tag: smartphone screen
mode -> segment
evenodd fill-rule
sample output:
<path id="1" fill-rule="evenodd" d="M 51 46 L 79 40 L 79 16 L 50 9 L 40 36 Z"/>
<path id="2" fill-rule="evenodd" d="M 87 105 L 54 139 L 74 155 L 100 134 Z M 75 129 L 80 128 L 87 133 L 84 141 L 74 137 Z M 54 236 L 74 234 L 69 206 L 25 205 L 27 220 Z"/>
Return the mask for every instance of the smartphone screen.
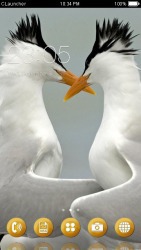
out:
<path id="1" fill-rule="evenodd" d="M 141 40 L 140 36 L 141 28 L 141 1 L 121 1 L 95 2 L 81 1 L 56 1 L 40 2 L 22 1 L 17 2 L 0 1 L 0 123 L 0 239 L 1 250 L 60 250 L 104 250 L 109 249 L 124 250 L 141 249 L 141 187 L 140 182 L 141 146 L 141 117 L 140 113 L 141 99 L 140 72 L 141 63 L 140 56 Z"/>

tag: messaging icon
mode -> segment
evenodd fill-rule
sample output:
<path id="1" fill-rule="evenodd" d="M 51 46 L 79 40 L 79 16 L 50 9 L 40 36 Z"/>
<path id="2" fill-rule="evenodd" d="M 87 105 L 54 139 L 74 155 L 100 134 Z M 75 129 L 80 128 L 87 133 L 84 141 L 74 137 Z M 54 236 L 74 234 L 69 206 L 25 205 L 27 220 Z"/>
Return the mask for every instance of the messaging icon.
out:
<path id="1" fill-rule="evenodd" d="M 50 235 L 53 231 L 53 224 L 51 220 L 47 218 L 41 218 L 37 220 L 34 224 L 34 232 L 40 237 L 46 237 Z"/>

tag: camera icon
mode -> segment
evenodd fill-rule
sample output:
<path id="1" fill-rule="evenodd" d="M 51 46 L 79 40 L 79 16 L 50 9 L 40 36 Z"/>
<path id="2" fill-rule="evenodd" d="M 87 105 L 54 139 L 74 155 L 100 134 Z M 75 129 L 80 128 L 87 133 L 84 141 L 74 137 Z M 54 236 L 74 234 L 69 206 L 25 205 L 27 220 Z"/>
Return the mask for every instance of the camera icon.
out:
<path id="1" fill-rule="evenodd" d="M 92 232 L 103 232 L 104 228 L 103 224 L 99 223 L 96 223 L 92 224 L 91 228 Z"/>
<path id="2" fill-rule="evenodd" d="M 105 235 L 107 231 L 108 227 L 106 221 L 104 219 L 100 218 L 93 218 L 95 219 L 90 220 L 88 224 L 88 231 L 92 236 L 97 237 L 101 237 Z"/>

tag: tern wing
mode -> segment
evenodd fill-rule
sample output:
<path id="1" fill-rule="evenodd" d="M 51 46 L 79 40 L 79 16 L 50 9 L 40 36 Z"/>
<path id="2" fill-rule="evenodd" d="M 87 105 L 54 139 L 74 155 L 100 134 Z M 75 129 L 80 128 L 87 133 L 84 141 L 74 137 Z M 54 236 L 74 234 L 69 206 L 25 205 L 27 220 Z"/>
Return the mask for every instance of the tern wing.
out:
<path id="1" fill-rule="evenodd" d="M 19 217 L 24 219 L 27 225 L 27 230 L 26 235 L 30 237 L 35 237 L 33 229 L 34 222 L 39 218 L 44 217 L 48 217 L 53 221 L 54 227 L 54 231 L 52 237 L 56 236 L 61 235 L 60 227 L 62 220 L 70 216 L 70 211 L 69 211 L 71 204 L 76 198 L 93 193 L 100 191 L 101 187 L 97 183 L 95 180 L 69 180 L 46 178 L 37 176 L 33 173 L 23 174 L 14 179 L 7 185 L 2 187 L 0 191 L 0 233 L 6 233 L 6 225 L 9 219 L 16 217 Z M 76 208 L 81 210 L 81 207 Z"/>
<path id="2" fill-rule="evenodd" d="M 115 222 L 120 218 L 124 217 L 129 218 L 134 222 L 136 230 L 131 236 L 125 239 L 128 241 L 140 242 L 141 223 L 139 218 L 141 218 L 141 165 L 140 167 L 141 159 L 141 143 L 138 141 L 129 140 L 123 137 L 119 145 L 119 150 L 121 154 L 128 163 L 133 173 L 132 178 L 127 182 L 123 184 L 118 186 L 101 192 L 76 199 L 72 204 L 71 209 L 72 207 L 72 215 L 78 219 L 84 228 L 86 228 L 88 223 L 91 218 L 96 217 L 101 217 L 105 219 L 108 225 L 108 229 L 107 236 L 117 239 L 122 239 L 118 237 L 114 229 Z M 77 207 L 81 207 L 81 211 L 78 213 L 76 210 Z"/>
<path id="3" fill-rule="evenodd" d="M 0 68 L 0 233 L 6 233 L 6 225 L 9 219 L 16 217 L 20 217 L 24 219 L 27 225 L 27 229 L 26 236 L 36 237 L 33 231 L 33 226 L 36 219 L 42 217 L 48 217 L 53 221 L 54 229 L 52 236 L 61 235 L 60 226 L 63 219 L 70 216 L 69 209 L 73 200 L 81 196 L 90 194 L 101 190 L 101 187 L 93 180 L 62 180 L 49 178 L 57 174 L 51 170 L 47 178 L 32 173 L 32 168 L 34 172 L 34 167 L 41 171 L 46 164 L 47 166 L 46 154 L 44 154 L 47 150 L 53 147 L 54 151 L 54 143 L 57 143 L 56 137 L 53 131 L 52 126 L 48 120 L 45 123 L 43 128 L 46 128 L 47 123 L 50 129 L 48 134 L 49 138 L 49 143 L 44 149 L 44 142 L 42 146 L 42 137 L 44 140 L 44 135 L 40 137 L 40 133 L 42 129 L 34 131 L 29 124 L 33 121 L 29 119 L 34 110 L 36 118 L 35 106 L 33 104 L 31 111 L 27 114 L 27 104 L 24 103 L 28 98 L 21 90 L 21 85 L 25 86 L 26 78 L 20 76 L 20 82 L 16 82 L 13 87 L 12 81 L 17 81 L 16 75 L 11 76 L 7 71 L 7 67 L 4 63 Z M 42 106 L 42 100 L 41 103 L 37 109 L 41 117 L 46 116 L 46 111 Z M 13 94 L 19 97 L 13 105 Z M 27 92 L 31 97 L 33 90 L 31 87 L 29 94 L 29 88 Z M 11 111 L 12 104 L 16 110 L 16 113 Z M 43 158 L 40 159 L 41 149 L 46 151 L 43 151 Z M 49 167 L 54 166 L 53 161 L 52 166 L 49 160 Z M 21 104 L 21 97 L 23 101 L 24 107 Z M 62 166 L 60 157 L 58 161 Z M 31 98 L 29 98 L 29 104 L 31 104 Z M 56 141 L 52 140 L 52 134 Z M 53 159 L 53 157 L 51 158 L 49 153 L 49 159 Z M 12 93 L 11 86 L 14 88 Z M 5 95 L 5 100 L 2 99 Z"/>

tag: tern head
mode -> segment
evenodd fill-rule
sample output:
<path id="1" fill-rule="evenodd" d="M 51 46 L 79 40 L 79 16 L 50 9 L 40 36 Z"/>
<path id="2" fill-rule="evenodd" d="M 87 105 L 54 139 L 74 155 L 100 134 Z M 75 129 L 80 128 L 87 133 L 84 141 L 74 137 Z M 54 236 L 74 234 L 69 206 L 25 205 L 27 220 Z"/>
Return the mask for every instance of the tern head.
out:
<path id="1" fill-rule="evenodd" d="M 48 46 L 44 40 L 42 36 L 40 20 L 38 16 L 32 15 L 30 19 L 26 15 L 26 20 L 22 19 L 17 25 L 17 30 L 14 32 L 10 31 L 11 37 L 7 39 L 11 42 L 6 46 L 3 55 L 2 63 L 8 63 L 14 71 L 14 68 L 18 73 L 18 70 L 24 74 L 37 79 L 41 80 L 41 82 L 50 81 L 55 81 L 64 83 L 71 86 L 73 84 L 77 77 L 65 68 L 62 63 L 60 58 L 52 46 Z M 84 90 L 92 94 L 94 94 L 93 90 L 89 87 Z"/>
<path id="2" fill-rule="evenodd" d="M 122 62 L 130 56 L 136 54 L 136 50 L 129 47 L 132 43 L 132 39 L 136 36 L 132 36 L 133 32 L 130 29 L 129 23 L 124 24 L 116 19 L 115 18 L 111 24 L 109 19 L 107 23 L 104 19 L 102 27 L 101 28 L 99 22 L 96 22 L 96 38 L 92 50 L 88 56 L 85 62 L 85 68 L 83 73 L 75 82 L 72 86 L 67 93 L 64 98 L 65 101 L 69 99 L 73 96 L 80 92 L 85 87 L 95 83 L 101 84 L 103 88 L 106 81 L 110 77 L 114 70 L 116 74 L 120 74 L 120 70 L 122 70 Z M 119 71 L 118 73 L 118 69 L 120 69 Z"/>

